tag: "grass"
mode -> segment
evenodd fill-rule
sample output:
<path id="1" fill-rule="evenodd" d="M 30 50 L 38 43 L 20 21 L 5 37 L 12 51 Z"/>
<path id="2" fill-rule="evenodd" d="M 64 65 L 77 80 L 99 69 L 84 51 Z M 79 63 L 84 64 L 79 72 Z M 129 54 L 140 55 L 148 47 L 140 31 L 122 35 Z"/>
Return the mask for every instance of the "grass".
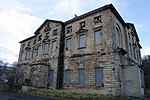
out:
<path id="1" fill-rule="evenodd" d="M 150 90 L 146 90 L 145 92 L 145 96 L 150 96 Z"/>
<path id="2" fill-rule="evenodd" d="M 44 89 L 40 89 L 34 88 L 34 89 L 27 91 L 19 91 L 19 93 L 23 93 L 32 95 L 39 96 L 48 97 L 59 98 L 63 100 L 65 99 L 70 100 L 135 100 L 129 97 L 118 96 L 106 95 L 97 94 L 95 93 L 96 94 L 90 93 L 82 93 L 72 92 L 68 91 L 70 92 L 63 90 L 56 90 Z"/>

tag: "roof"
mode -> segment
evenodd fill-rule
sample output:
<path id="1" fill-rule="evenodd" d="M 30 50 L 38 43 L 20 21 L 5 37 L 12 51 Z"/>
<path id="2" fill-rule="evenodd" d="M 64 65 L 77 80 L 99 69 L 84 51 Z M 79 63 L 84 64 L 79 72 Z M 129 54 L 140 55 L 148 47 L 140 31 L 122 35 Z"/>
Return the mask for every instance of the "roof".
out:
<path id="1" fill-rule="evenodd" d="M 134 24 L 130 23 L 125 23 L 125 22 L 122 18 L 118 12 L 112 4 L 107 4 L 109 5 L 106 5 L 97 9 L 91 11 L 79 16 L 73 18 L 65 22 L 60 21 L 56 20 L 54 20 L 46 19 L 42 25 L 34 32 L 35 35 L 19 42 L 20 43 L 24 42 L 33 38 L 37 35 L 35 34 L 38 34 L 41 29 L 45 26 L 47 22 L 53 22 L 62 24 L 66 25 L 82 19 L 94 14 L 95 14 L 102 11 L 110 9 L 112 12 L 121 23 L 123 26 L 130 25 L 134 28 L 136 38 L 139 43 L 139 40 L 136 30 L 134 26 Z"/>
<path id="2" fill-rule="evenodd" d="M 138 41 L 138 45 L 141 50 L 142 48 L 142 47 L 140 43 Z"/>
<path id="3" fill-rule="evenodd" d="M 39 31 L 44 27 L 47 22 L 51 22 L 60 23 L 64 23 L 61 21 L 54 20 L 46 19 L 43 23 L 34 33 L 35 35 L 23 40 L 18 43 L 20 43 L 24 42 L 36 37 L 36 33 L 37 35 Z"/>
<path id="4" fill-rule="evenodd" d="M 136 31 L 135 27 L 133 23 L 126 23 L 126 25 L 131 25 L 129 26 L 133 27 L 134 32 L 136 37 L 137 42 L 139 42 L 140 41 Z"/>
<path id="5" fill-rule="evenodd" d="M 76 21 L 87 17 L 91 15 L 95 14 L 104 10 L 110 9 L 113 13 L 124 26 L 125 24 L 125 23 L 121 16 L 120 15 L 112 4 L 108 4 L 110 5 L 106 5 L 97 9 L 91 11 L 82 15 L 75 17 L 74 18 L 69 20 L 65 22 L 65 24 L 69 24 Z"/>
<path id="6" fill-rule="evenodd" d="M 22 43 L 31 39 L 35 38 L 37 36 L 33 35 L 35 36 L 32 36 L 19 42 L 20 43 Z"/>
<path id="7" fill-rule="evenodd" d="M 60 23 L 64 23 L 62 21 L 54 20 L 46 19 L 42 25 L 34 32 L 34 34 L 38 34 L 39 31 L 44 27 L 47 22 L 51 22 Z"/>

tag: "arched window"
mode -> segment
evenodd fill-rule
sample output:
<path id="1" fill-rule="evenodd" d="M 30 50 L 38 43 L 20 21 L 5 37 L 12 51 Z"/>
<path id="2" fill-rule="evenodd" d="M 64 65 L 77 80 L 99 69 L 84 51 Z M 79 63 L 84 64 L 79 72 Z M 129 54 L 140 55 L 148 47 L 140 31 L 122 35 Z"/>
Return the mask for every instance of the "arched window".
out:
<path id="1" fill-rule="evenodd" d="M 120 35 L 121 31 L 119 26 L 120 25 L 116 24 L 116 30 L 115 28 L 116 34 L 116 39 L 115 37 L 116 43 L 116 47 L 119 47 L 120 45 Z"/>
<path id="2" fill-rule="evenodd" d="M 37 74 L 37 70 L 33 67 L 31 70 L 31 71 L 33 75 Z"/>

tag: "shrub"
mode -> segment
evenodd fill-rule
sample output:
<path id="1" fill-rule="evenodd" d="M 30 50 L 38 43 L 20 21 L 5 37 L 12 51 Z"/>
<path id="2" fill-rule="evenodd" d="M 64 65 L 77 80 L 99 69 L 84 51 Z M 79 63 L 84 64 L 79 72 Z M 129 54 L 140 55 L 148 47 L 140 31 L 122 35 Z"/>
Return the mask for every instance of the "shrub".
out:
<path id="1" fill-rule="evenodd" d="M 68 91 L 62 90 L 56 90 L 42 89 L 32 88 L 34 89 L 24 92 L 24 93 L 38 96 L 53 97 L 58 98 L 62 98 L 63 100 L 66 99 L 71 100 L 69 99 L 74 100 L 134 100 L 130 98 L 130 99 L 126 97 L 118 96 L 117 97 L 110 95 L 103 95 L 91 93 L 80 93 Z"/>

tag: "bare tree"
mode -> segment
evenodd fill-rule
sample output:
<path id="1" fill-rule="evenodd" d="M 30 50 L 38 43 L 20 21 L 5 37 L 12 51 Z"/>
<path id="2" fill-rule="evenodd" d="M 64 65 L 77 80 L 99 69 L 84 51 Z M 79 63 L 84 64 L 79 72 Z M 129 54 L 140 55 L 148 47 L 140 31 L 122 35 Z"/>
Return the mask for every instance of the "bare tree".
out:
<path id="1" fill-rule="evenodd" d="M 10 66 L 9 65 L 8 61 L 7 63 L 6 61 L 3 66 L 6 67 Z"/>
<path id="2" fill-rule="evenodd" d="M 13 67 L 16 68 L 17 64 L 17 62 L 13 62 L 13 63 L 9 65 L 9 67 Z"/>
<path id="3" fill-rule="evenodd" d="M 0 66 L 3 66 L 4 64 L 4 63 L 1 59 L 0 61 Z"/>
<path id="4" fill-rule="evenodd" d="M 150 55 L 145 55 L 147 56 L 144 56 L 142 60 L 144 70 L 144 74 L 145 78 L 144 76 L 145 85 L 146 89 L 150 89 Z"/>

